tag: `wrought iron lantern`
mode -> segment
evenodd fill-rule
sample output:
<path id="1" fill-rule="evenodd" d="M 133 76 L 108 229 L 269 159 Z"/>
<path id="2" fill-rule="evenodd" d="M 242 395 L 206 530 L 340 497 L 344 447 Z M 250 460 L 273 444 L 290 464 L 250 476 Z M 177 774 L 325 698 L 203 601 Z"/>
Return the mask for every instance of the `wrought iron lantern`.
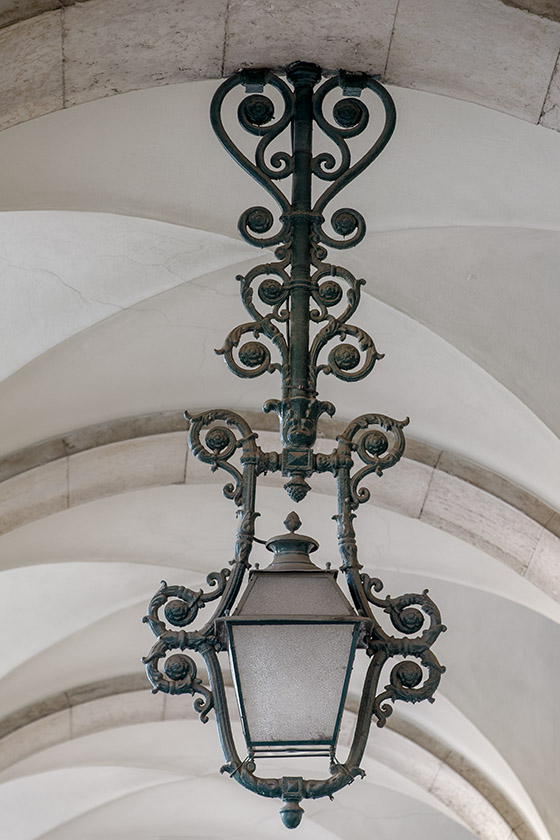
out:
<path id="1" fill-rule="evenodd" d="M 302 819 L 302 799 L 330 796 L 364 774 L 360 766 L 373 717 L 382 727 L 393 710 L 388 701 L 431 702 L 444 670 L 430 648 L 443 629 L 439 610 L 426 592 L 381 598 L 382 582 L 361 572 L 353 523 L 355 512 L 371 495 L 361 483 L 371 472 L 380 476 L 403 456 L 406 420 L 398 421 L 381 414 L 363 414 L 348 425 L 331 453 L 315 452 L 318 418 L 335 413 L 334 405 L 317 399 L 317 377 L 322 372 L 353 383 L 367 376 L 381 357 L 368 333 L 349 322 L 359 304 L 362 283 L 346 269 L 326 262 L 326 247 L 344 249 L 357 245 L 365 234 L 365 221 L 358 211 L 344 207 L 332 214 L 332 234 L 323 229 L 325 206 L 382 152 L 394 131 L 396 115 L 391 94 L 371 75 L 342 72 L 322 80 L 322 70 L 314 64 L 299 62 L 288 67 L 286 78 L 265 69 L 242 70 L 221 84 L 211 103 L 211 122 L 220 141 L 239 164 L 267 190 L 281 209 L 275 233 L 273 213 L 266 207 L 252 207 L 241 214 L 238 228 L 247 242 L 262 248 L 275 248 L 276 261 L 262 264 L 239 277 L 242 301 L 252 319 L 231 330 L 220 352 L 235 375 L 249 379 L 278 370 L 282 379 L 281 400 L 269 400 L 262 410 L 279 415 L 281 452 L 263 452 L 246 420 L 232 411 L 217 408 L 194 416 L 186 412 L 191 453 L 213 469 L 222 469 L 232 477 L 223 492 L 238 507 L 239 523 L 231 567 L 208 575 L 209 592 L 161 583 L 144 619 L 158 638 L 144 661 L 154 692 L 197 695 L 193 705 L 204 723 L 213 708 L 226 763 L 221 769 L 253 792 L 282 800 L 281 817 L 287 828 L 295 828 Z M 294 511 L 284 520 L 287 532 L 264 543 L 274 556 L 268 568 L 250 567 L 252 544 L 265 542 L 255 536 L 257 476 L 269 472 L 281 472 L 289 498 L 297 504 L 312 489 L 307 480 L 316 473 L 330 472 L 337 482 L 337 528 L 339 549 L 350 601 L 336 582 L 336 572 L 313 563 L 310 556 L 319 546 L 313 538 L 296 533 L 302 524 Z M 336 758 L 337 738 L 356 651 L 369 657 L 352 743 L 344 764 Z M 255 773 L 258 758 L 311 755 L 329 756 L 331 775 L 317 781 L 295 776 L 264 778 Z M 368 152 L 354 163 L 348 141 L 365 131 L 370 114 L 360 95 L 367 90 L 379 97 L 384 109 L 384 125 Z M 222 105 L 228 94 L 240 86 L 246 92 L 236 111 L 241 128 L 258 139 L 253 161 L 238 148 L 224 126 Z M 247 749 L 246 759 L 240 758 L 234 741 L 219 653 L 227 650 Z M 210 601 L 218 602 L 213 614 L 200 630 L 184 630 Z M 314 153 L 312 129 L 317 128 L 334 144 L 337 156 L 324 150 Z M 186 651 L 198 653 L 206 664 L 209 686 L 198 676 L 196 662 Z M 291 152 L 272 150 L 271 144 L 290 130 Z M 373 608 L 386 612 L 398 636 L 385 630 Z M 327 95 L 338 89 L 343 93 L 326 116 Z M 396 657 L 384 688 L 378 687 L 383 668 Z M 313 203 L 313 181 L 328 184 Z M 283 105 L 277 118 L 273 98 L 263 93 L 267 87 Z M 291 199 L 278 185 L 286 178 L 291 184 Z M 241 586 L 249 569 L 249 583 L 240 598 Z M 262 338 L 276 349 L 276 361 Z M 324 359 L 325 346 L 338 341 Z"/>
<path id="2" fill-rule="evenodd" d="M 266 569 L 253 572 L 248 587 L 232 617 L 217 620 L 227 630 L 227 642 L 247 745 L 252 752 L 268 754 L 319 749 L 334 750 L 359 632 L 362 622 L 336 583 L 336 572 L 321 569 L 311 562 L 308 554 L 319 546 L 312 538 L 289 533 L 269 539 L 267 546 L 274 554 L 274 560 Z M 286 521 L 289 528 L 297 529 L 301 523 L 293 512 Z"/>

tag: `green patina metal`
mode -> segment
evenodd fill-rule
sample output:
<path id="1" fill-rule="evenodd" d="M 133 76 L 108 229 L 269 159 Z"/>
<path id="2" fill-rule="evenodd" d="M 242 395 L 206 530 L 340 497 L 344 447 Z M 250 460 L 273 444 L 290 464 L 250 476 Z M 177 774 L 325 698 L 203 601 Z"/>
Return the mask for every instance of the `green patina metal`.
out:
<path id="1" fill-rule="evenodd" d="M 316 452 L 317 422 L 323 414 L 333 415 L 334 406 L 317 398 L 317 378 L 321 372 L 351 383 L 367 377 L 380 357 L 369 334 L 349 322 L 358 307 L 363 282 L 346 269 L 326 262 L 327 248 L 346 249 L 357 245 L 365 235 L 365 222 L 359 211 L 340 208 L 331 217 L 332 234 L 324 230 L 326 206 L 381 153 L 392 136 L 397 115 L 390 93 L 371 75 L 341 72 L 322 81 L 321 68 L 301 61 L 288 67 L 286 79 L 268 70 L 252 69 L 237 73 L 220 85 L 211 103 L 211 121 L 218 139 L 237 162 L 267 190 L 279 207 L 276 234 L 274 215 L 267 207 L 252 207 L 242 213 L 238 227 L 246 241 L 260 248 L 275 248 L 276 261 L 257 266 L 238 278 L 243 303 L 251 320 L 232 329 L 219 352 L 235 375 L 249 379 L 278 370 L 282 380 L 282 399 L 268 401 L 262 410 L 279 415 L 281 452 L 263 452 L 256 442 L 257 436 L 241 416 L 221 408 L 186 417 L 189 422 L 189 448 L 198 459 L 231 475 L 223 493 L 238 506 L 239 524 L 231 567 L 208 576 L 209 593 L 161 583 L 144 619 L 158 638 L 144 662 L 155 692 L 198 695 L 193 703 L 204 723 L 213 707 L 226 763 L 222 769 L 256 794 L 283 800 L 282 819 L 287 828 L 296 827 L 302 819 L 301 799 L 331 796 L 363 774 L 360 765 L 373 716 L 382 727 L 393 709 L 388 701 L 432 701 L 443 670 L 430 648 L 444 628 L 438 608 L 425 592 L 379 598 L 382 582 L 361 572 L 353 523 L 354 511 L 371 496 L 361 484 L 366 475 L 382 472 L 397 463 L 404 451 L 403 422 L 374 413 L 362 415 L 348 425 L 331 453 Z M 228 646 L 228 635 L 220 629 L 237 602 L 255 538 L 257 476 L 278 471 L 288 479 L 284 487 L 292 500 L 299 503 L 311 489 L 307 480 L 315 473 L 331 472 L 337 483 L 338 511 L 335 515 L 342 566 L 354 606 L 364 626 L 359 645 L 370 658 L 352 744 L 346 761 L 340 764 L 331 751 L 331 776 L 318 781 L 299 777 L 259 778 L 253 753 L 241 760 L 233 739 L 222 672 L 216 654 Z M 368 90 L 381 100 L 385 117 L 382 129 L 369 150 L 354 163 L 348 142 L 367 128 L 370 114 L 360 96 Z M 230 92 L 241 86 L 246 92 L 236 111 L 241 128 L 258 139 L 252 160 L 235 144 L 223 123 L 223 104 Z M 219 602 L 210 620 L 198 631 L 181 629 L 195 621 L 199 610 L 212 601 Z M 313 130 L 318 128 L 334 145 L 338 155 L 313 151 Z M 184 650 L 200 653 L 208 671 L 210 688 L 197 677 L 196 663 Z M 385 611 L 401 637 L 385 632 L 371 607 Z M 270 145 L 289 129 L 292 150 L 271 152 Z M 381 669 L 391 657 L 399 657 L 383 690 L 378 685 Z M 343 95 L 332 107 L 332 120 L 325 115 L 325 97 L 337 88 Z M 276 116 L 273 100 L 263 92 L 272 87 L 283 104 L 283 114 Z M 323 180 L 327 185 L 313 202 L 313 186 Z M 291 198 L 287 197 L 279 182 L 291 180 Z M 177 629 L 170 629 L 158 614 L 162 607 L 167 621 Z"/>

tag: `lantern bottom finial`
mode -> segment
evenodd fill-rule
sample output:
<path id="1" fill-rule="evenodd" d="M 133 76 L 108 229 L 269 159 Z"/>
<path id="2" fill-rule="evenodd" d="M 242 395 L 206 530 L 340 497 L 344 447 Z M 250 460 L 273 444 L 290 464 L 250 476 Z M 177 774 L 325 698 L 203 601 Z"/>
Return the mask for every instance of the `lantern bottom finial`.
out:
<path id="1" fill-rule="evenodd" d="M 287 801 L 280 811 L 282 821 L 285 827 L 292 829 L 298 827 L 301 822 L 305 810 L 301 808 L 298 802 L 294 801 Z"/>

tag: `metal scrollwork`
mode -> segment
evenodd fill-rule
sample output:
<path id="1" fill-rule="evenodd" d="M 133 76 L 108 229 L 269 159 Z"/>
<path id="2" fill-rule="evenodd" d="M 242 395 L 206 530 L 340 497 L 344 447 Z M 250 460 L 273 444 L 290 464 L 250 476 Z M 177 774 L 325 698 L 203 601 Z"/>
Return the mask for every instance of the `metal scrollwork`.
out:
<path id="1" fill-rule="evenodd" d="M 311 357 L 314 363 L 314 378 L 321 371 L 327 374 L 332 374 L 339 379 L 349 382 L 358 381 L 366 377 L 372 370 L 377 360 L 383 358 L 383 354 L 377 353 L 373 340 L 365 331 L 358 327 L 342 323 L 339 319 L 329 318 L 327 325 L 318 333 L 314 340 L 311 352 Z M 342 343 L 337 345 L 330 351 L 327 364 L 317 364 L 319 353 L 324 346 L 337 336 Z M 358 346 L 346 342 L 348 335 L 355 339 Z"/>
<path id="2" fill-rule="evenodd" d="M 441 615 L 438 607 L 428 595 L 427 589 L 420 594 L 416 593 L 410 593 L 394 598 L 388 596 L 379 599 L 372 591 L 379 592 L 383 586 L 379 579 L 370 577 L 366 574 L 362 574 L 362 582 L 369 602 L 382 609 L 388 614 L 393 625 L 399 632 L 406 634 L 418 633 L 422 629 L 421 641 L 430 646 L 446 628 L 441 621 Z M 430 625 L 424 627 L 427 617 Z"/>
<path id="3" fill-rule="evenodd" d="M 320 372 L 348 382 L 361 381 L 383 357 L 366 331 L 350 322 L 360 302 L 363 281 L 347 269 L 327 262 L 327 248 L 343 250 L 359 244 L 367 227 L 361 212 L 343 205 L 330 214 L 330 232 L 324 231 L 326 207 L 384 150 L 395 128 L 395 107 L 389 92 L 371 75 L 341 71 L 323 81 L 320 67 L 300 61 L 287 68 L 286 79 L 267 69 L 244 69 L 222 83 L 213 97 L 210 116 L 217 138 L 236 162 L 266 190 L 277 210 L 258 204 L 242 211 L 237 225 L 242 238 L 256 247 L 274 249 L 274 257 L 238 276 L 241 299 L 250 319 L 232 329 L 217 352 L 236 376 L 252 379 L 266 373 L 280 372 L 282 384 L 281 398 L 268 400 L 262 410 L 278 414 L 282 452 L 263 452 L 251 427 L 240 415 L 222 408 L 184 416 L 189 422 L 189 446 L 193 456 L 230 477 L 223 494 L 235 503 L 239 520 L 231 565 L 207 576 L 208 591 L 163 583 L 152 599 L 144 620 L 158 638 L 144 661 L 154 691 L 195 695 L 194 706 L 204 723 L 214 708 L 225 763 L 221 770 L 260 796 L 282 799 L 282 822 L 291 829 L 299 825 L 303 812 L 299 801 L 333 795 L 364 773 L 360 765 L 373 718 L 383 727 L 397 700 L 414 703 L 432 699 L 444 669 L 430 649 L 444 628 L 439 610 L 427 592 L 381 597 L 382 582 L 361 570 L 353 521 L 359 506 L 370 499 L 370 490 L 361 484 L 370 473 L 380 477 L 402 457 L 405 446 L 403 428 L 409 423 L 375 413 L 364 414 L 349 423 L 329 455 L 315 451 L 319 417 L 334 414 L 334 404 L 318 399 L 317 379 Z M 235 745 L 218 653 L 228 645 L 216 622 L 229 616 L 236 605 L 255 541 L 257 476 L 276 470 L 289 479 L 284 486 L 291 499 L 299 503 L 312 488 L 307 480 L 316 473 L 332 473 L 337 482 L 337 534 L 341 565 L 360 624 L 359 644 L 369 658 L 353 740 L 345 763 L 340 763 L 331 750 L 330 777 L 313 781 L 299 777 L 259 778 L 253 749 L 243 761 Z M 365 91 L 379 99 L 385 116 L 369 151 L 355 161 L 351 142 L 374 122 L 362 95 Z M 236 89 L 244 89 L 246 95 L 235 100 L 237 119 L 254 151 L 247 153 L 237 146 L 227 128 L 226 99 Z M 199 630 L 186 630 L 209 602 L 214 602 L 214 612 Z M 197 676 L 197 665 L 187 650 L 203 657 L 210 687 Z M 332 146 L 314 151 L 313 131 L 319 132 Z M 388 682 L 379 690 L 383 673 L 388 673 Z M 334 92 L 342 95 L 331 105 Z M 390 618 L 381 623 L 380 611 Z"/>
<path id="4" fill-rule="evenodd" d="M 238 163 L 262 185 L 279 206 L 281 230 L 269 236 L 274 224 L 274 214 L 265 206 L 254 206 L 242 212 L 238 227 L 243 237 L 253 245 L 276 248 L 277 262 L 257 266 L 240 279 L 242 302 L 253 320 L 233 328 L 219 351 L 232 371 L 242 378 L 255 378 L 266 372 L 281 371 L 283 386 L 283 401 L 291 404 L 278 412 L 281 420 L 296 413 L 314 414 L 306 403 L 315 400 L 317 375 L 320 371 L 351 383 L 367 376 L 381 357 L 371 337 L 361 328 L 348 322 L 358 306 L 363 280 L 355 278 L 348 269 L 325 263 L 325 245 L 341 249 L 355 246 L 364 236 L 366 227 L 362 214 L 346 206 L 335 211 L 331 219 L 332 230 L 342 239 L 335 239 L 323 230 L 325 206 L 381 153 L 395 128 L 395 109 L 390 95 L 373 77 L 341 72 L 313 89 L 321 74 L 315 66 L 301 63 L 288 69 L 288 79 L 293 88 L 271 71 L 258 69 L 241 71 L 223 83 L 216 93 L 211 106 L 211 121 L 219 140 Z M 369 109 L 359 97 L 367 89 L 382 101 L 386 118 L 375 143 L 359 160 L 353 162 L 349 141 L 361 134 L 370 123 Z M 235 144 L 221 117 L 227 95 L 237 86 L 244 86 L 247 94 L 237 108 L 238 121 L 244 130 L 259 139 L 252 159 Z M 304 162 L 298 157 L 304 144 L 310 144 L 313 123 L 334 145 L 338 156 L 322 151 Z M 293 324 L 302 320 L 324 322 L 309 348 L 300 347 L 294 339 Z M 291 152 L 276 151 L 267 159 L 270 144 L 305 121 L 308 125 L 297 139 L 293 133 Z M 326 117 L 325 98 L 338 87 L 345 95 L 332 107 L 332 117 Z M 311 178 L 329 183 L 312 206 Z M 273 100 L 266 93 L 268 87 L 281 96 L 283 112 L 277 117 Z M 291 202 L 278 184 L 292 175 L 292 195 Z M 328 343 L 338 338 L 340 342 L 330 350 L 326 361 L 319 363 L 319 354 Z M 257 296 L 271 310 L 265 313 L 257 306 L 253 286 L 259 280 Z M 345 296 L 341 282 L 346 290 L 346 306 L 340 314 L 331 312 Z M 279 360 L 273 360 L 263 336 L 277 349 Z M 318 308 L 308 308 L 311 297 Z M 308 270 L 311 263 L 316 268 L 312 276 Z M 305 251 L 307 268 L 300 261 Z M 303 480 L 288 472 L 297 483 Z M 309 357 L 303 365 L 302 352 Z"/>
<path id="5" fill-rule="evenodd" d="M 197 675 L 195 660 L 183 653 L 166 656 L 172 650 L 192 650 L 202 655 L 206 663 L 213 650 L 220 649 L 220 641 L 216 635 L 215 620 L 229 612 L 237 597 L 247 569 L 254 538 L 255 508 L 255 487 L 257 473 L 274 468 L 274 453 L 263 453 L 256 443 L 256 436 L 243 418 L 230 411 L 217 409 L 196 415 L 185 413 L 189 423 L 189 446 L 193 454 L 202 461 L 209 464 L 212 470 L 223 469 L 235 480 L 224 487 L 224 494 L 238 505 L 239 522 L 231 567 L 210 573 L 205 579 L 211 591 L 195 590 L 182 586 L 169 585 L 164 581 L 150 602 L 147 615 L 143 619 L 150 627 L 157 639 L 148 656 L 143 659 L 147 675 L 155 690 L 173 694 L 199 694 L 193 704 L 204 723 L 208 718 L 208 712 L 215 707 L 214 692 L 205 686 Z M 219 601 L 213 614 L 201 629 L 187 632 L 182 628 L 194 622 L 200 610 L 213 601 Z M 229 461 L 240 450 L 240 470 Z M 159 615 L 162 608 L 168 622 L 180 630 L 170 629 Z M 163 672 L 159 666 L 163 658 Z"/>
<path id="6" fill-rule="evenodd" d="M 241 378 L 255 378 L 265 372 L 271 373 L 278 370 L 285 374 L 288 361 L 288 349 L 286 339 L 274 322 L 281 324 L 285 323 L 289 316 L 288 309 L 281 309 L 289 297 L 288 285 L 289 279 L 286 269 L 288 258 L 281 261 L 257 266 L 244 275 L 237 275 L 241 288 L 241 298 L 246 309 L 254 320 L 234 328 L 226 337 L 223 347 L 215 352 L 223 356 L 230 370 Z M 249 341 L 239 347 L 237 354 L 240 363 L 235 359 L 234 352 L 243 337 L 250 334 L 257 340 L 262 334 L 277 348 L 281 362 L 273 362 L 268 347 L 260 341 Z M 265 313 L 256 307 L 253 284 L 258 280 L 257 295 L 261 302 L 270 307 L 272 311 Z"/>
<path id="7" fill-rule="evenodd" d="M 393 100 L 387 90 L 375 79 L 365 74 L 351 74 L 341 72 L 338 77 L 334 77 L 324 82 L 315 93 L 313 99 L 313 109 L 314 119 L 322 130 L 337 146 L 341 159 L 337 168 L 332 155 L 319 155 L 314 160 L 314 174 L 323 180 L 333 181 L 317 200 L 313 208 L 316 213 L 322 215 L 326 207 L 340 191 L 350 183 L 379 156 L 391 138 L 396 122 L 396 112 Z M 365 220 L 358 211 L 348 208 L 344 208 L 335 212 L 331 219 L 332 229 L 343 239 L 337 240 L 325 233 L 321 225 L 317 228 L 318 240 L 329 247 L 347 249 L 359 244 L 366 232 Z M 369 113 L 364 103 L 356 97 L 365 89 L 371 90 L 382 102 L 385 114 L 384 124 L 374 144 L 359 160 L 351 165 L 351 154 L 346 141 L 361 134 L 369 124 Z M 350 97 L 339 100 L 333 107 L 333 122 L 328 121 L 323 110 L 325 97 L 337 87 L 342 87 L 344 93 L 353 93 Z"/>
<path id="8" fill-rule="evenodd" d="M 161 691 L 171 694 L 201 694 L 194 702 L 194 707 L 203 723 L 208 721 L 208 712 L 214 707 L 214 699 L 212 693 L 197 675 L 197 668 L 193 659 L 185 653 L 167 655 L 169 651 L 191 649 L 199 650 L 210 644 L 215 644 L 215 640 L 210 637 L 206 639 L 202 634 L 170 630 L 159 616 L 160 607 L 165 607 L 165 616 L 171 624 L 182 627 L 194 621 L 200 608 L 205 606 L 208 601 L 216 599 L 223 593 L 230 570 L 226 568 L 219 573 L 208 575 L 207 582 L 211 585 L 216 585 L 216 590 L 211 593 L 196 592 L 181 586 L 170 586 L 164 581 L 150 603 L 148 613 L 142 620 L 148 624 L 158 639 L 147 656 L 142 659 L 155 693 Z M 162 659 L 164 660 L 162 672 L 159 666 Z M 169 602 L 169 598 L 177 599 Z"/>
<path id="9" fill-rule="evenodd" d="M 332 374 L 341 380 L 349 382 L 358 381 L 369 375 L 377 361 L 383 358 L 384 354 L 378 353 L 372 338 L 361 328 L 348 323 L 360 303 L 361 287 L 366 281 L 357 278 L 347 269 L 322 262 L 318 257 L 322 252 L 316 247 L 313 262 L 317 269 L 312 277 L 311 296 L 320 308 L 311 310 L 310 315 L 311 320 L 318 323 L 326 322 L 314 338 L 310 350 L 310 382 L 315 388 L 318 373 Z M 337 337 L 341 343 L 330 350 L 327 363 L 319 364 L 319 357 L 323 348 Z M 346 305 L 343 311 L 335 316 L 328 311 L 341 302 L 344 296 Z M 350 336 L 356 343 L 352 344 L 345 341 Z M 344 283 L 344 290 L 340 283 L 339 280 Z"/>
<path id="10" fill-rule="evenodd" d="M 370 500 L 370 489 L 358 486 L 366 476 L 372 473 L 382 476 L 383 471 L 395 465 L 403 455 L 405 446 L 405 439 L 402 430 L 409 422 L 409 417 L 400 422 L 381 414 L 364 414 L 352 421 L 338 438 L 339 442 L 357 454 L 365 466 L 356 471 L 354 475 L 350 477 L 350 487 L 351 505 L 354 510 L 360 504 Z M 370 431 L 366 431 L 373 426 L 381 427 Z"/>
<path id="11" fill-rule="evenodd" d="M 206 593 L 201 590 L 197 592 L 183 586 L 169 585 L 163 580 L 160 588 L 151 600 L 148 609 L 148 613 L 143 619 L 143 623 L 148 623 L 153 633 L 158 636 L 167 630 L 165 623 L 159 619 L 159 609 L 163 606 L 166 619 L 174 626 L 183 627 L 191 623 L 197 618 L 199 610 L 208 603 L 220 597 L 224 591 L 232 569 L 225 568 L 218 572 L 212 572 L 207 576 L 206 581 L 208 585 L 215 588 L 211 591 Z M 175 600 L 169 601 L 170 597 Z"/>
<path id="12" fill-rule="evenodd" d="M 223 489 L 224 496 L 237 504 L 241 503 L 243 492 L 243 477 L 241 471 L 229 461 L 239 448 L 245 454 L 256 454 L 257 448 L 255 441 L 256 435 L 242 417 L 226 409 L 216 409 L 196 415 L 185 412 L 185 418 L 190 422 L 188 443 L 191 451 L 195 457 L 211 466 L 211 472 L 221 468 L 232 477 L 235 482 L 226 484 Z M 219 421 L 224 421 L 226 425 L 214 425 Z M 238 432 L 238 436 L 234 434 L 234 429 Z"/>
<path id="13" fill-rule="evenodd" d="M 283 215 L 290 210 L 289 200 L 274 182 L 291 174 L 293 163 L 289 154 L 278 151 L 271 156 L 270 165 L 265 162 L 265 153 L 269 145 L 290 123 L 293 117 L 294 97 L 288 85 L 278 75 L 266 70 L 245 70 L 234 75 L 220 86 L 212 101 L 210 115 L 212 125 L 219 140 L 240 166 L 262 185 L 278 204 Z M 261 137 L 256 149 L 254 163 L 238 148 L 225 128 L 222 118 L 222 108 L 224 100 L 229 92 L 241 84 L 254 92 L 242 101 L 238 109 L 238 119 L 243 128 L 251 134 Z M 289 227 L 285 221 L 277 233 L 270 236 L 262 236 L 272 228 L 274 221 L 271 211 L 262 207 L 252 207 L 243 213 L 239 221 L 240 234 L 251 244 L 265 248 L 271 247 L 285 241 Z M 260 93 L 266 85 L 270 85 L 279 92 L 283 101 L 284 111 L 276 121 L 273 101 Z"/>
<path id="14" fill-rule="evenodd" d="M 214 706 L 214 700 L 212 692 L 202 682 L 197 676 L 197 669 L 194 660 L 186 654 L 174 654 L 165 659 L 164 668 L 165 677 L 158 669 L 159 659 L 165 656 L 166 652 L 176 646 L 169 640 L 167 644 L 163 641 L 156 643 L 148 656 L 141 659 L 146 666 L 148 676 L 153 686 L 153 693 L 160 691 L 174 695 L 187 694 L 193 695 L 200 694 L 193 702 L 193 706 L 203 723 L 208 722 L 208 713 Z"/>
<path id="15" fill-rule="evenodd" d="M 380 592 L 383 586 L 380 580 L 364 573 L 360 577 L 368 601 L 388 614 L 392 624 L 405 637 L 397 638 L 383 633 L 377 624 L 375 631 L 367 641 L 368 655 L 381 653 L 385 660 L 397 656 L 405 658 L 392 667 L 388 683 L 382 692 L 375 697 L 374 710 L 378 726 L 383 726 L 394 708 L 385 702 L 399 700 L 415 703 L 425 700 L 433 702 L 433 695 L 445 670 L 429 648 L 446 628 L 442 623 L 439 609 L 425 590 L 421 593 L 410 593 L 394 598 L 388 596 L 381 598 L 374 594 Z M 420 634 L 411 638 L 411 634 Z"/>
<path id="16" fill-rule="evenodd" d="M 250 341 L 242 344 L 238 351 L 239 362 L 235 359 L 234 352 L 244 335 L 252 334 L 255 340 L 262 334 L 278 336 L 277 343 L 283 338 L 266 317 L 261 322 L 252 322 L 240 325 L 230 332 L 221 349 L 215 352 L 223 355 L 230 370 L 238 376 L 244 378 L 255 378 L 266 372 L 270 373 L 283 368 L 279 362 L 272 362 L 270 352 L 266 345 L 257 340 Z"/>
<path id="17" fill-rule="evenodd" d="M 427 700 L 430 704 L 434 702 L 434 693 L 439 685 L 441 676 L 445 671 L 445 667 L 441 666 L 434 654 L 428 647 L 403 652 L 396 652 L 391 655 L 411 656 L 418 659 L 421 664 L 409 659 L 405 659 L 394 665 L 390 673 L 389 682 L 380 693 L 375 696 L 373 707 L 373 713 L 377 720 L 377 726 L 382 728 L 393 711 L 393 706 L 386 702 L 398 700 L 415 703 Z"/>

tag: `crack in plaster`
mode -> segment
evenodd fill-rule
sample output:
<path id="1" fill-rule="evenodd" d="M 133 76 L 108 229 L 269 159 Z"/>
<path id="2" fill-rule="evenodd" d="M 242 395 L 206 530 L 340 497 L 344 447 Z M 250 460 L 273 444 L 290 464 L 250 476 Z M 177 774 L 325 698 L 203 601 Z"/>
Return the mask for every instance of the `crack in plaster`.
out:
<path id="1" fill-rule="evenodd" d="M 188 284 L 207 292 L 211 293 L 216 296 L 226 298 L 230 300 L 234 299 L 237 303 L 238 299 L 237 289 L 235 293 L 231 292 L 221 291 L 221 287 L 212 287 L 196 281 L 197 280 L 191 280 Z"/>
<path id="2" fill-rule="evenodd" d="M 160 315 L 168 325 L 174 328 L 182 328 L 202 332 L 208 332 L 206 328 L 199 325 L 187 322 L 173 322 L 168 315 L 160 309 L 153 307 L 148 307 L 144 305 L 144 301 L 141 301 L 128 307 L 121 308 L 121 311 L 132 311 L 141 313 L 145 312 Z M 158 297 L 156 295 L 152 297 Z"/>
<path id="3" fill-rule="evenodd" d="M 202 375 L 202 370 L 205 363 L 210 355 L 209 349 L 208 345 L 209 345 L 211 339 L 213 340 L 213 333 L 207 333 L 203 340 L 202 347 L 202 351 L 200 355 L 200 362 L 197 373 L 198 373 L 198 377 Z M 216 353 L 216 348 L 211 349 Z"/>
<path id="4" fill-rule="evenodd" d="M 95 303 L 104 306 L 114 307 L 118 311 L 124 311 L 125 308 L 115 303 L 98 299 L 92 297 L 86 298 L 80 289 L 75 287 L 66 281 L 59 275 L 52 271 L 44 268 L 36 267 L 26 267 L 9 262 L 5 257 L 0 257 L 0 259 L 8 268 L 12 268 L 18 271 L 23 271 L 31 274 L 36 273 L 46 274 L 53 278 L 61 285 L 77 294 L 84 304 Z"/>

